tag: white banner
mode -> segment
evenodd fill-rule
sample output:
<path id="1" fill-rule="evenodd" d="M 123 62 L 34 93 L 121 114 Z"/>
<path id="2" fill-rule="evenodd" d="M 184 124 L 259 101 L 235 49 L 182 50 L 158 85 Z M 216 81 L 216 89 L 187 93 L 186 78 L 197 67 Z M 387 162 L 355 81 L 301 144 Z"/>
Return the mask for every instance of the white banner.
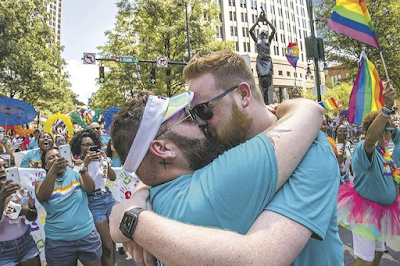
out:
<path id="1" fill-rule="evenodd" d="M 44 208 L 36 198 L 34 189 L 36 180 L 45 175 L 45 170 L 37 168 L 18 168 L 19 172 L 21 184 L 21 186 L 27 188 L 31 196 L 34 200 L 38 215 L 37 221 L 31 222 L 27 220 L 25 222 L 29 227 L 32 235 L 37 245 L 40 252 L 40 256 L 41 260 L 45 260 L 44 248 L 45 238 L 44 227 L 46 215 L 46 212 Z M 116 181 L 108 181 L 106 186 L 111 190 L 112 194 L 117 202 L 121 202 L 125 200 L 130 198 L 133 192 L 139 181 L 138 177 L 136 175 L 133 177 L 128 176 L 121 168 L 112 168 L 115 172 L 117 177 Z"/>

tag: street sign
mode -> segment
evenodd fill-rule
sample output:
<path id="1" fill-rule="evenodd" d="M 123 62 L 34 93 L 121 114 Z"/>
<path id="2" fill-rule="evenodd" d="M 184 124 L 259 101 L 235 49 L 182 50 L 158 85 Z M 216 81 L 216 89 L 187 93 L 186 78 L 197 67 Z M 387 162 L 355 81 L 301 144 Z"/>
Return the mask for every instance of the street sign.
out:
<path id="1" fill-rule="evenodd" d="M 96 54 L 94 53 L 84 53 L 83 56 L 83 64 L 95 64 L 96 62 Z"/>
<path id="2" fill-rule="evenodd" d="M 167 57 L 157 57 L 157 67 L 168 67 L 168 61 Z"/>
<path id="3" fill-rule="evenodd" d="M 139 59 L 135 57 L 128 56 L 124 56 L 119 58 L 119 62 L 124 63 L 139 63 Z"/>

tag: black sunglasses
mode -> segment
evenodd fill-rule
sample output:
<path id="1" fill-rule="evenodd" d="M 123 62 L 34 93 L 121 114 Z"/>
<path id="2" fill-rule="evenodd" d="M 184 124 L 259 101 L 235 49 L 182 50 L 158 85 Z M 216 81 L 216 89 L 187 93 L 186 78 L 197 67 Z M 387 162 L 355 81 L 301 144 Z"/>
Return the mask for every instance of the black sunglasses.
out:
<path id="1" fill-rule="evenodd" d="M 212 118 L 213 117 L 213 113 L 210 108 L 209 105 L 211 102 L 218 100 L 222 98 L 237 88 L 240 85 L 237 85 L 227 90 L 226 91 L 207 102 L 201 103 L 189 109 L 193 116 L 201 118 L 203 120 L 208 120 Z"/>

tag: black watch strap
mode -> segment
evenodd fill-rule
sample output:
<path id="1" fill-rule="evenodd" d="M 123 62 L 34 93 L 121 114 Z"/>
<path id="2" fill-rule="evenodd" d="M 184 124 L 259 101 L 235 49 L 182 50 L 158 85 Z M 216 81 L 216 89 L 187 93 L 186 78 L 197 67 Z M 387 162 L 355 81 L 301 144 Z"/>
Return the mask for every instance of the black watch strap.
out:
<path id="1" fill-rule="evenodd" d="M 120 230 L 124 235 L 126 237 L 133 240 L 132 236 L 138 221 L 138 216 L 141 212 L 147 210 L 139 207 L 135 207 L 125 212 L 119 227 Z"/>

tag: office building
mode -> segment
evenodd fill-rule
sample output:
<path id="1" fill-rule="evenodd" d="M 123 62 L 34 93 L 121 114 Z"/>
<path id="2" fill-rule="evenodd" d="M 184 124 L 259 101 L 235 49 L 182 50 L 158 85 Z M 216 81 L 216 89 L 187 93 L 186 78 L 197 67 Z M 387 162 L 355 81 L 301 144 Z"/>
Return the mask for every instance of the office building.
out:
<path id="1" fill-rule="evenodd" d="M 223 40 L 233 41 L 236 52 L 242 55 L 246 55 L 250 56 L 251 68 L 257 79 L 256 67 L 257 47 L 250 35 L 249 30 L 256 21 L 262 10 L 265 11 L 267 19 L 275 26 L 276 30 L 275 36 L 271 44 L 270 52 L 274 67 L 273 77 L 275 90 L 280 92 L 281 97 L 290 92 L 295 85 L 295 78 L 297 87 L 309 88 L 314 86 L 314 69 L 312 61 L 307 62 L 306 55 L 305 38 L 311 35 L 310 22 L 307 9 L 307 4 L 306 0 L 215 0 L 220 7 L 220 12 L 219 17 L 223 24 L 218 29 L 217 37 Z M 297 71 L 290 65 L 286 58 L 285 53 L 286 48 L 290 42 L 297 43 L 300 51 L 297 66 Z M 266 30 L 271 34 L 271 29 L 263 24 L 262 29 L 256 30 L 256 37 L 261 30 Z M 306 73 L 309 66 L 312 74 L 308 77 Z M 321 80 L 324 84 L 324 78 L 321 74 Z"/>
<path id="2" fill-rule="evenodd" d="M 47 0 L 47 2 L 45 2 L 47 6 L 47 12 L 49 12 L 51 16 L 49 21 L 49 25 L 55 34 L 55 39 L 53 40 L 60 43 L 61 41 L 61 31 L 62 11 L 62 0 Z"/>

